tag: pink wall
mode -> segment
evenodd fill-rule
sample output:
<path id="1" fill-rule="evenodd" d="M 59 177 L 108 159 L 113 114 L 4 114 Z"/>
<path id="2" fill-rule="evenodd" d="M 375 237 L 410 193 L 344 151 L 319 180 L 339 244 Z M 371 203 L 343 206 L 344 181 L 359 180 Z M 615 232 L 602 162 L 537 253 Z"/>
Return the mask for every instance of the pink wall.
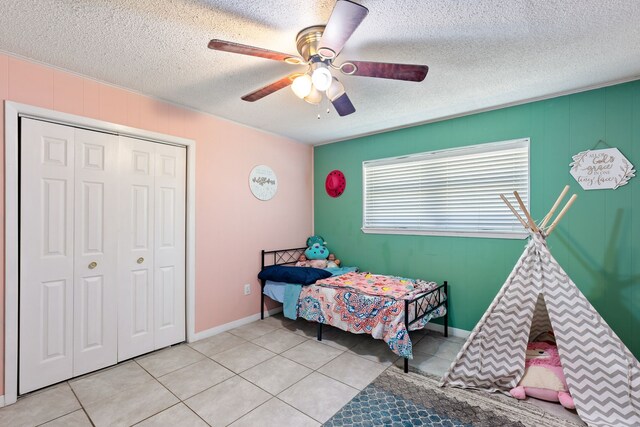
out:
<path id="1" fill-rule="evenodd" d="M 219 119 L 213 116 L 180 108 L 134 93 L 48 67 L 0 54 L 0 100 L 8 100 L 196 140 L 196 333 L 251 315 L 259 311 L 259 285 L 256 275 L 260 267 L 260 250 L 301 246 L 312 229 L 312 150 L 309 146 Z M 276 196 L 268 202 L 262 202 L 252 196 L 247 185 L 250 169 L 259 164 L 269 165 L 277 175 L 280 184 Z M 0 267 L 0 366 L 4 367 L 4 261 Z M 4 149 L 0 154 L 0 210 L 4 222 Z M 243 296 L 243 286 L 246 282 L 252 285 L 252 295 Z M 0 369 L 0 395 L 4 394 L 4 369 Z M 0 135 L 4 135 L 4 119 L 0 121 Z M 0 247 L 0 259 L 4 260 L 4 243 Z M 0 242 L 4 242 L 4 226 L 0 230 Z M 0 112 L 4 118 L 4 105 L 0 105 Z"/>

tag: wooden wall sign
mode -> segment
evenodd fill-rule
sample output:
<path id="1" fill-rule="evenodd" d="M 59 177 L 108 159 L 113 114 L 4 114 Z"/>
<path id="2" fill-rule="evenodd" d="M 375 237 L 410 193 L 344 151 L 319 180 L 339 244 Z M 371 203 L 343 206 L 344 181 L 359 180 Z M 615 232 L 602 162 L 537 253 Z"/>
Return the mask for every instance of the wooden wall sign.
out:
<path id="1" fill-rule="evenodd" d="M 626 184 L 635 174 L 633 166 L 625 156 L 616 148 L 608 148 L 597 150 L 589 150 L 581 152 L 573 156 L 570 173 L 585 190 L 604 189 L 615 189 Z"/>

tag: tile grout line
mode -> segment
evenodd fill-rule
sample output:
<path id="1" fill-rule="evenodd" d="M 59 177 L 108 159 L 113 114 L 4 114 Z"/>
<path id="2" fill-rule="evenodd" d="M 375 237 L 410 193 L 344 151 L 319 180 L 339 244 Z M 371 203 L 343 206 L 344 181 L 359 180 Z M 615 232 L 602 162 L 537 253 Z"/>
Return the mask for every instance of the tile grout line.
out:
<path id="1" fill-rule="evenodd" d="M 296 408 L 285 401 L 284 401 L 276 396 L 273 397 L 278 400 L 284 404 L 290 407 L 296 411 L 306 416 L 315 421 L 319 422 L 321 426 L 324 424 L 324 423 L 319 420 L 316 419 L 310 415 L 306 413 L 301 411 L 300 409 Z"/>
<path id="2" fill-rule="evenodd" d="M 141 423 L 163 412 L 166 410 L 170 409 L 182 403 L 183 402 L 179 400 L 178 402 L 164 409 L 157 413 L 151 415 L 131 425 L 134 426 L 138 425 Z"/>
<path id="3" fill-rule="evenodd" d="M 259 388 L 269 394 L 273 397 L 275 397 L 289 388 L 294 385 L 301 381 L 305 378 L 310 375 L 315 371 L 311 370 L 311 372 L 289 386 L 279 392 L 280 393 L 274 394 L 272 393 L 251 380 L 242 376 L 241 373 L 237 374 L 239 376 L 244 380 Z M 264 363 L 274 358 L 271 358 L 252 367 L 242 372 L 245 372 Z M 307 369 L 311 369 L 297 362 L 287 359 L 292 362 Z M 278 356 L 279 354 L 275 355 Z"/>
<path id="4" fill-rule="evenodd" d="M 209 390 L 234 378 L 234 377 L 238 377 L 241 375 L 234 373 L 236 372 L 231 371 L 234 375 L 226 379 L 208 387 L 190 396 L 183 401 L 181 400 L 185 405 L 191 409 L 187 403 L 186 404 L 186 400 L 189 400 Z"/>
<path id="5" fill-rule="evenodd" d="M 266 400 L 266 401 L 254 408 L 237 418 L 225 425 L 228 426 L 229 426 L 237 421 L 241 419 L 252 412 L 264 405 L 271 400 L 271 399 L 271 398 Z M 274 397 L 276 397 L 272 395 L 272 398 Z"/>
<path id="6" fill-rule="evenodd" d="M 251 341 L 249 341 L 245 340 L 245 342 L 235 345 L 223 351 L 217 353 L 211 356 L 208 355 L 197 349 L 192 347 L 191 345 L 187 344 L 190 348 L 208 358 L 212 360 L 212 356 L 214 356 L 217 354 L 224 353 L 222 352 L 227 351 L 244 344 Z M 234 337 L 240 338 L 242 337 L 238 337 L 234 335 Z"/>
<path id="7" fill-rule="evenodd" d="M 64 383 L 68 385 L 74 395 L 74 397 L 80 406 L 80 408 L 72 410 L 69 412 L 60 415 L 51 419 L 44 421 L 36 426 L 41 426 L 45 424 L 53 421 L 73 413 L 83 408 L 82 404 L 73 391 L 70 385 L 68 380 L 65 380 L 50 386 L 28 393 L 25 397 L 30 396 L 34 396 L 41 392 L 49 391 L 50 387 L 52 389 Z M 5 406 L 0 409 L 7 407 Z"/>
<path id="8" fill-rule="evenodd" d="M 192 365 L 201 361 L 202 359 L 192 362 L 171 371 L 165 373 L 157 377 L 150 372 L 141 365 L 138 361 L 138 359 L 143 359 L 154 355 L 153 353 L 156 351 L 164 351 L 179 347 L 183 345 L 191 350 L 195 351 L 202 355 L 206 358 L 207 356 L 192 348 L 185 342 L 179 343 L 174 345 L 145 354 L 144 356 L 130 359 L 129 360 L 133 361 L 155 379 L 169 374 Z M 117 364 L 113 366 L 117 366 Z"/>
<path id="9" fill-rule="evenodd" d="M 89 415 L 84 406 L 84 405 L 77 395 L 70 382 L 68 380 L 67 383 L 69 387 L 74 395 L 74 396 L 80 405 L 82 410 L 85 414 L 90 423 L 93 427 L 95 427 L 95 424 Z"/>
<path id="10" fill-rule="evenodd" d="M 279 401 L 288 406 L 297 412 L 315 421 L 318 421 L 322 426 L 322 422 L 314 418 L 310 415 L 303 412 L 299 409 L 294 407 L 286 402 L 282 400 L 275 395 L 271 395 L 271 398 L 266 401 L 258 406 L 254 408 L 237 419 L 228 424 L 229 425 L 230 425 L 241 419 L 265 405 L 270 401 L 274 399 L 278 400 Z"/>
<path id="11" fill-rule="evenodd" d="M 283 352 L 288 350 L 298 345 L 303 343 L 304 341 L 294 345 L 291 347 L 284 350 L 279 353 L 276 353 L 275 351 L 268 348 L 263 345 L 259 344 L 254 341 L 257 340 L 265 336 L 278 330 L 278 329 L 282 329 L 284 330 L 286 328 L 279 328 L 275 330 L 254 339 L 255 340 L 248 341 L 250 342 L 265 349 L 275 353 L 279 355 Z M 298 336 L 305 339 L 305 340 L 309 340 L 310 338 L 288 331 L 287 332 L 296 336 Z"/>
<path id="12" fill-rule="evenodd" d="M 202 420 L 206 425 L 211 426 L 194 411 L 179 397 L 169 389 L 161 382 L 142 366 L 138 364 L 144 371 L 151 375 L 153 379 L 157 382 L 172 395 L 178 399 L 177 403 L 168 407 L 144 419 L 147 419 L 157 415 L 172 407 L 182 403 L 186 407 Z M 138 424 L 145 420 L 142 420 L 135 424 Z M 184 367 L 194 365 L 191 364 Z"/>

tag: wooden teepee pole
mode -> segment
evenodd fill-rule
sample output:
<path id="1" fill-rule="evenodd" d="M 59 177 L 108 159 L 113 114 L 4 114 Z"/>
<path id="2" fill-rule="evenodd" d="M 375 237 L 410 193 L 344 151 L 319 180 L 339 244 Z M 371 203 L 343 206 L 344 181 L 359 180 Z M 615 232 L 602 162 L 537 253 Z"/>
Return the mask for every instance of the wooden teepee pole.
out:
<path id="1" fill-rule="evenodd" d="M 508 200 L 503 194 L 500 194 L 500 196 L 503 201 L 525 228 L 525 229 L 529 228 L 528 224 L 526 223 L 515 209 Z"/>
<path id="2" fill-rule="evenodd" d="M 529 223 L 529 227 L 533 232 L 537 232 L 539 230 L 538 229 L 534 221 L 530 215 L 528 211 L 520 197 L 517 191 L 514 191 L 513 193 L 520 206 L 521 209 L 525 215 Z"/>
<path id="3" fill-rule="evenodd" d="M 577 197 L 577 195 L 573 194 L 553 222 L 546 232 L 546 235 L 549 236 L 552 232 L 561 219 L 565 214 L 569 208 L 573 203 Z"/>
<path id="4" fill-rule="evenodd" d="M 548 222 L 552 217 L 559 205 L 562 200 L 565 196 L 569 189 L 569 185 L 566 185 L 554 204 L 550 210 L 544 218 L 539 227 L 544 230 L 544 228 Z"/>

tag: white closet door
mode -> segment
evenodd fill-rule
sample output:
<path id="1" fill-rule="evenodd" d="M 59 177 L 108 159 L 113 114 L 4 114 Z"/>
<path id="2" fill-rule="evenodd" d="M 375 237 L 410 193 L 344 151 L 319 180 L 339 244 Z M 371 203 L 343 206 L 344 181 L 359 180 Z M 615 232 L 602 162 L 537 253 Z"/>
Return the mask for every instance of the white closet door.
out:
<path id="1" fill-rule="evenodd" d="M 119 361 L 154 350 L 153 286 L 154 264 L 153 266 L 154 244 L 153 211 L 154 207 L 155 144 L 127 137 L 120 137 L 120 176 L 120 191 L 119 195 L 121 220 L 119 238 L 119 259 L 118 356 Z"/>
<path id="2" fill-rule="evenodd" d="M 75 193 L 74 332 L 74 361 L 73 375 L 76 376 L 117 363 L 117 211 L 117 167 L 118 137 L 114 135 L 77 129 L 75 133 Z"/>
<path id="3" fill-rule="evenodd" d="M 154 285 L 155 349 L 183 341 L 185 337 L 185 214 L 186 148 L 162 144 L 155 144 L 156 153 L 155 160 L 155 199 L 154 232 L 155 236 Z"/>
<path id="4" fill-rule="evenodd" d="M 74 210 L 74 128 L 27 119 L 21 119 L 20 262 L 20 276 L 19 393 L 22 394 L 71 377 L 73 368 L 73 264 L 74 244 L 73 240 Z"/>

